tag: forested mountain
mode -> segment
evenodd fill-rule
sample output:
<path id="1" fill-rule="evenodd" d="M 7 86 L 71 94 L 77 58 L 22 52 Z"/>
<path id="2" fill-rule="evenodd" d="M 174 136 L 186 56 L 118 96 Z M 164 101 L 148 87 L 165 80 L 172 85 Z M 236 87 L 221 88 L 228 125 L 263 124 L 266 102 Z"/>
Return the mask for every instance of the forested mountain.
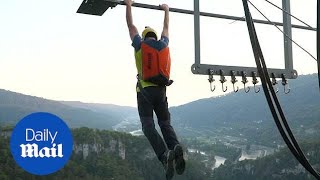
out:
<path id="1" fill-rule="evenodd" d="M 298 162 L 287 148 L 284 148 L 278 152 L 277 152 L 272 155 L 256 159 L 258 160 L 245 160 L 240 162 L 234 163 L 226 162 L 225 164 L 214 170 L 213 179 L 230 180 L 306 180 L 310 179 L 311 180 L 315 179 L 309 172 L 305 170 L 303 166 Z M 304 151 L 304 153 L 311 164 L 316 170 L 316 171 L 320 172 L 320 142 L 318 138 L 316 141 L 311 141 L 301 144 L 301 146 Z"/>
<path id="2" fill-rule="evenodd" d="M 9 148 L 10 129 L 2 129 L 0 135 L 0 140 L 1 144 L 0 149 L 0 179 L 7 180 L 15 179 L 38 180 L 47 179 L 51 180 L 58 179 L 89 179 L 98 180 L 103 179 L 126 180 L 165 180 L 163 167 L 157 159 L 147 140 L 144 136 L 132 136 L 129 134 L 111 131 L 83 128 L 72 130 L 74 141 L 74 148 L 72 156 L 65 167 L 56 173 L 46 176 L 34 176 L 19 168 L 12 158 Z M 212 170 L 212 166 L 208 166 L 208 162 L 201 153 L 187 151 L 186 155 L 187 163 L 186 171 L 182 176 L 176 175 L 173 180 L 206 180 L 210 179 L 223 180 L 301 180 L 314 179 L 298 162 L 289 151 L 287 148 L 283 148 L 271 155 L 254 160 L 234 161 L 228 159 L 221 167 Z M 302 143 L 301 146 L 307 157 L 316 170 L 320 171 L 320 142 L 319 140 Z M 212 153 L 231 150 L 230 155 L 234 154 L 231 149 L 227 148 L 223 150 L 221 145 L 211 145 L 209 149 Z M 211 154 L 208 159 L 214 163 L 215 160 Z M 188 147 L 197 142 L 189 142 Z"/>
<path id="3" fill-rule="evenodd" d="M 214 137 L 221 135 L 225 135 L 244 138 L 251 142 L 272 146 L 274 144 L 283 143 L 276 128 L 265 98 L 263 92 L 258 93 L 254 93 L 251 86 L 251 92 L 246 94 L 241 90 L 237 93 L 230 93 L 223 96 L 199 100 L 180 106 L 170 108 L 172 118 L 172 122 L 181 136 L 197 136 L 202 135 Z M 14 125 L 17 121 L 26 115 L 33 112 L 44 111 L 51 112 L 61 117 L 72 127 L 89 127 L 103 129 L 114 129 L 128 132 L 129 131 L 137 130 L 141 128 L 136 108 L 130 107 L 118 106 L 107 104 L 94 104 L 78 102 L 59 102 L 12 92 L 3 90 L 0 90 L 0 124 L 10 124 Z M 284 94 L 280 84 L 278 96 L 286 116 L 291 127 L 298 138 L 309 139 L 316 137 L 320 137 L 320 132 L 316 130 L 320 128 L 320 96 L 317 79 L 317 75 L 302 75 L 294 80 L 289 80 L 291 91 L 289 94 Z"/>
<path id="4" fill-rule="evenodd" d="M 251 92 L 246 94 L 241 90 L 237 93 L 231 93 L 224 96 L 198 100 L 181 106 L 171 108 L 173 122 L 176 127 L 181 127 L 179 131 L 185 135 L 192 135 L 196 136 L 203 135 L 214 137 L 219 136 L 231 136 L 240 137 L 246 139 L 250 142 L 259 143 L 271 146 L 274 144 L 282 143 L 282 140 L 278 133 L 262 90 L 262 88 L 260 93 L 254 93 L 252 89 Z M 317 130 L 320 128 L 320 96 L 317 78 L 317 74 L 311 75 L 303 75 L 294 80 L 289 80 L 291 91 L 289 94 L 284 94 L 280 81 L 278 97 L 290 126 L 299 139 L 309 139 L 320 138 L 320 131 Z"/>
<path id="5" fill-rule="evenodd" d="M 309 179 L 308 173 L 302 168 L 288 151 L 274 123 L 262 90 L 258 94 L 251 92 L 247 94 L 241 90 L 237 93 L 231 93 L 224 96 L 199 100 L 180 106 L 171 108 L 172 122 L 180 138 L 184 137 L 183 144 L 188 148 L 196 150 L 195 155 L 189 150 L 188 157 L 188 166 L 185 176 L 176 176 L 176 179 L 220 179 Z M 149 144 L 144 136 L 134 137 L 127 134 L 96 129 L 114 129 L 128 132 L 141 128 L 138 118 L 136 108 L 101 104 L 93 104 L 78 102 L 59 102 L 12 92 L 0 89 L 0 126 L 13 125 L 24 116 L 33 112 L 44 111 L 54 113 L 66 121 L 71 128 L 88 127 L 73 130 L 75 143 L 73 156 L 64 169 L 48 177 L 35 177 L 26 173 L 15 164 L 10 154 L 8 137 L 11 133 L 0 132 L 0 179 L 119 179 L 145 179 L 152 180 L 163 179 L 163 171 Z M 316 74 L 299 76 L 297 80 L 290 80 L 291 93 L 285 95 L 281 86 L 278 95 L 289 124 L 311 163 L 320 171 L 319 157 L 320 121 L 320 96 Z M 244 152 L 266 152 L 271 147 L 270 153 L 264 153 L 255 160 L 240 160 Z M 212 170 L 216 155 L 226 158 L 225 165 Z M 278 151 L 281 146 L 283 150 Z"/>
<path id="6" fill-rule="evenodd" d="M 59 171 L 51 175 L 45 176 L 35 176 L 26 172 L 15 164 L 9 149 L 9 134 L 3 133 L 11 130 L 5 130 L 0 133 L 0 180 L 10 180 L 12 179 L 20 180 L 40 180 L 44 179 L 49 180 L 63 179 L 78 180 L 100 180 L 104 179 L 123 180 L 165 180 L 165 173 L 163 167 L 156 157 L 147 139 L 143 136 L 132 136 L 129 134 L 111 131 L 91 129 L 88 128 L 72 129 L 74 144 L 74 148 L 72 156 L 65 167 Z M 182 175 L 176 175 L 174 180 L 208 180 L 211 174 L 211 167 L 206 167 L 204 163 L 199 161 L 199 154 L 195 153 L 188 153 L 186 157 L 188 158 L 188 163 L 186 168 L 186 172 Z"/>

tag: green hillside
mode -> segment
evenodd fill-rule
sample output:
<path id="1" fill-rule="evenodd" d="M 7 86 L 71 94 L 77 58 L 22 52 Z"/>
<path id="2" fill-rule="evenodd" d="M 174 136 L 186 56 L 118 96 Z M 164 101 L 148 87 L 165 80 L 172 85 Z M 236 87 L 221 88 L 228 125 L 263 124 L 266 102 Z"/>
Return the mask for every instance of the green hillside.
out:
<path id="1" fill-rule="evenodd" d="M 284 143 L 279 135 L 262 91 L 257 94 L 251 91 L 248 95 L 241 90 L 237 93 L 230 93 L 223 96 L 199 100 L 180 106 L 170 108 L 173 125 L 181 136 L 191 137 L 204 136 L 217 137 L 226 136 L 239 137 L 251 143 L 273 146 Z M 141 127 L 136 108 L 106 104 L 93 104 L 74 101 L 70 102 L 63 101 L 61 102 L 25 95 L 4 90 L 0 90 L 0 125 L 13 125 L 20 119 L 31 112 L 45 111 L 53 113 L 61 117 L 72 127 L 86 127 L 104 129 L 110 129 L 115 126 L 117 130 L 128 132 L 141 129 Z M 320 132 L 316 130 L 320 127 L 320 95 L 317 84 L 317 74 L 299 76 L 298 79 L 289 81 L 291 89 L 290 93 L 286 95 L 282 92 L 283 88 L 279 86 L 280 90 L 278 96 L 290 126 L 299 139 L 307 139 L 320 138 Z"/>
<path id="2" fill-rule="evenodd" d="M 125 133 L 115 132 L 104 130 L 98 130 L 86 128 L 72 129 L 74 141 L 74 150 L 71 159 L 63 169 L 51 175 L 41 177 L 28 174 L 16 165 L 9 150 L 9 138 L 4 132 L 0 134 L 0 179 L 5 180 L 18 179 L 35 180 L 47 179 L 52 180 L 65 179 L 76 180 L 80 179 L 87 180 L 100 180 L 104 179 L 123 180 L 161 180 L 165 179 L 165 173 L 163 167 L 156 157 L 148 141 L 144 136 L 136 137 Z M 174 180 L 207 180 L 210 176 L 211 168 L 205 166 L 203 162 L 197 161 L 198 154 L 188 153 L 188 161 L 186 171 L 183 175 L 174 177 Z"/>
<path id="3" fill-rule="evenodd" d="M 257 93 L 252 92 L 245 94 L 242 89 L 237 93 L 231 93 L 224 96 L 198 100 L 181 106 L 171 108 L 173 122 L 176 127 L 180 127 L 179 132 L 187 136 L 208 136 L 212 137 L 227 136 L 239 137 L 253 143 L 258 143 L 264 145 L 272 146 L 283 143 L 272 117 L 263 92 Z M 280 92 L 277 94 L 290 126 L 299 139 L 309 139 L 320 138 L 320 131 L 317 130 L 320 128 L 320 96 L 317 79 L 317 74 L 311 75 L 303 75 L 298 77 L 298 79 L 289 81 L 291 89 L 289 94 L 284 94 L 281 86 L 279 86 Z"/>
<path id="4" fill-rule="evenodd" d="M 186 148 L 195 149 L 197 153 L 188 152 L 188 166 L 185 176 L 176 176 L 176 179 L 228 179 L 307 179 L 312 178 L 298 163 L 287 149 L 274 123 L 263 92 L 257 93 L 251 92 L 247 94 L 240 90 L 238 93 L 231 93 L 224 96 L 199 100 L 180 106 L 170 108 L 173 125 Z M 136 108 L 118 106 L 106 104 L 94 104 L 78 102 L 59 102 L 12 92 L 0 89 L 0 126 L 14 125 L 19 119 L 33 112 L 44 111 L 53 113 L 64 119 L 71 128 L 88 127 L 72 130 L 75 142 L 75 150 L 71 160 L 64 169 L 45 178 L 32 176 L 26 173 L 16 166 L 12 159 L 8 146 L 9 141 L 7 131 L 0 132 L 0 179 L 129 179 L 141 179 L 152 180 L 163 179 L 163 171 L 149 144 L 144 136 L 135 137 L 128 134 L 103 130 L 117 126 L 117 129 L 128 132 L 141 128 Z M 286 95 L 280 90 L 278 96 L 290 126 L 310 161 L 320 171 L 319 157 L 320 121 L 320 95 L 317 82 L 317 74 L 300 76 L 295 80 L 290 80 L 291 93 Z M 226 158 L 225 164 L 213 171 L 212 168 L 215 163 L 215 155 Z M 247 160 L 239 161 L 243 154 L 267 152 L 256 156 L 258 160 Z M 279 147 L 283 147 L 280 151 Z"/>
<path id="5" fill-rule="evenodd" d="M 230 180 L 306 180 L 310 179 L 311 180 L 315 179 L 311 174 L 304 169 L 302 165 L 298 162 L 287 148 L 285 148 L 280 151 L 275 153 L 275 154 L 254 160 L 245 160 L 240 162 L 234 163 L 227 163 L 214 170 L 213 179 Z M 301 146 L 305 153 L 304 153 L 309 160 L 312 166 L 319 172 L 320 170 L 320 142 L 318 139 L 317 141 L 302 143 Z"/>

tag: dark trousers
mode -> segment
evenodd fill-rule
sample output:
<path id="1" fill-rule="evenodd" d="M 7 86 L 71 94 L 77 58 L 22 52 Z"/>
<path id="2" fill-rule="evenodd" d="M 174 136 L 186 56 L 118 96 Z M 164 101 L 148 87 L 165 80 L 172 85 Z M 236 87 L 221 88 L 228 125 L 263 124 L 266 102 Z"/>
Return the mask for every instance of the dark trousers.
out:
<path id="1" fill-rule="evenodd" d="M 166 87 L 161 87 L 155 86 L 157 87 L 151 86 L 153 87 L 146 87 L 142 92 L 138 92 L 137 95 L 138 109 L 140 118 L 142 125 L 142 131 L 149 141 L 155 152 L 159 160 L 161 160 L 164 152 L 167 150 L 166 146 L 167 144 L 168 149 L 172 150 L 176 144 L 179 144 L 176 134 L 171 124 L 170 113 L 168 109 L 168 104 L 166 94 Z M 153 110 L 156 115 L 158 120 L 158 124 L 161 130 L 163 136 L 163 140 L 155 128 L 155 125 L 153 117 Z"/>

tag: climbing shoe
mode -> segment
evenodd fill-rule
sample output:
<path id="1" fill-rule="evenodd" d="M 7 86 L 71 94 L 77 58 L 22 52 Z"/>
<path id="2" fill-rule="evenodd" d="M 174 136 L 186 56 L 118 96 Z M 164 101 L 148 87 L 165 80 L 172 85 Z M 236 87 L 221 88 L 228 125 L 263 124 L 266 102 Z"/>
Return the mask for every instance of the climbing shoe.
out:
<path id="1" fill-rule="evenodd" d="M 184 174 L 183 173 L 185 169 L 185 162 L 183 154 L 183 149 L 181 145 L 179 144 L 178 144 L 174 147 L 175 161 L 175 170 L 178 175 Z"/>
<path id="2" fill-rule="evenodd" d="M 166 178 L 167 180 L 171 180 L 173 178 L 174 174 L 174 165 L 175 155 L 173 150 L 168 150 L 165 154 L 165 155 L 161 162 L 162 162 L 163 165 L 166 173 Z"/>

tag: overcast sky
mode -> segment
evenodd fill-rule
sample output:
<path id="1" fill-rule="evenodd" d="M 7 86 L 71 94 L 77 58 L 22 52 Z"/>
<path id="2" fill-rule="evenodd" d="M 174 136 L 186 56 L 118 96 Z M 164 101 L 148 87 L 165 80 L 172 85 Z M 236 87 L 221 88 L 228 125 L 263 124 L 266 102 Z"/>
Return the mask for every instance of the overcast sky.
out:
<path id="1" fill-rule="evenodd" d="M 57 0 L 53 1 L 33 0 L 9 0 L 1 2 L 0 11 L 0 88 L 35 96 L 56 100 L 74 100 L 86 102 L 136 106 L 136 96 L 135 92 L 136 74 L 134 55 L 125 21 L 125 6 L 119 6 L 106 12 L 102 17 L 79 14 L 75 13 L 83 0 Z M 217 89 L 212 93 L 209 88 L 208 77 L 203 75 L 195 75 L 191 73 L 191 66 L 194 62 L 193 16 L 174 13 L 170 13 L 170 43 L 172 63 L 171 77 L 175 82 L 167 89 L 169 106 L 181 105 L 198 99 L 222 95 L 221 85 L 217 82 Z M 201 17 L 201 63 L 238 66 L 255 66 L 246 24 L 242 22 L 203 17 Z M 283 68 L 283 36 L 275 27 L 267 25 L 256 25 L 258 35 L 268 67 L 277 68 Z M 243 18 L 244 14 L 241 0 L 201 0 L 200 11 L 239 16 Z M 133 16 L 134 22 L 140 33 L 146 25 L 156 29 L 161 34 L 164 13 L 161 11 L 133 8 Z M 316 0 L 303 1 L 295 0 L 291 2 L 292 13 L 316 28 Z M 316 73 L 316 61 L 293 44 L 294 68 L 301 74 Z M 303 30 L 293 30 L 293 38 L 316 57 L 316 32 Z M 193 10 L 193 0 L 160 1 L 156 0 L 138 0 L 135 2 L 157 5 L 165 2 L 171 7 Z M 272 20 L 277 21 L 282 21 L 282 12 L 262 0 L 251 0 Z M 254 9 L 250 7 L 254 18 L 263 19 Z M 281 0 L 271 0 L 276 4 L 281 6 Z M 232 91 L 232 84 L 228 81 L 227 85 Z M 293 24 L 302 24 L 292 19 Z M 244 93 L 243 90 L 237 93 Z M 238 84 L 241 88 L 243 84 Z M 293 79 L 290 83 L 294 83 Z"/>

